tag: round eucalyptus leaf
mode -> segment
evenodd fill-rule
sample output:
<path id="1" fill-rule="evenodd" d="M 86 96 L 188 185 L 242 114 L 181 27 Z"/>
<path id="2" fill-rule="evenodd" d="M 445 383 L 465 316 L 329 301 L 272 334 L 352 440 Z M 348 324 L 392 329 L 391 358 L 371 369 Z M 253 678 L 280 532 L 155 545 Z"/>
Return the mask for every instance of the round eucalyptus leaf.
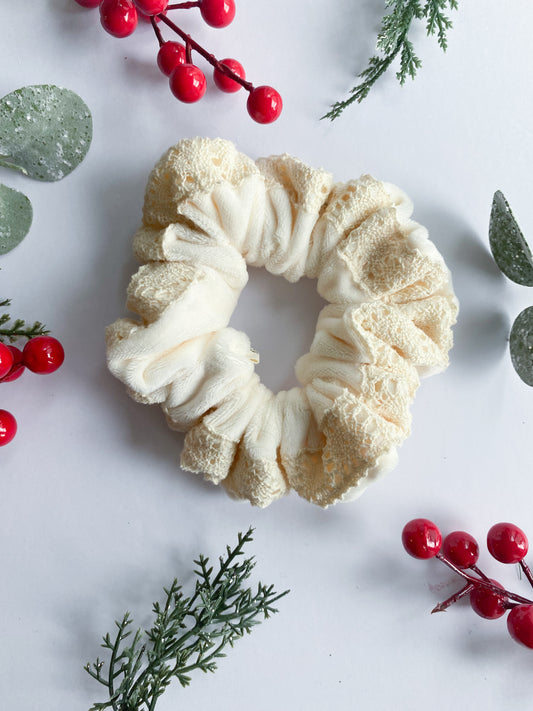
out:
<path id="1" fill-rule="evenodd" d="M 84 158 L 89 148 L 92 138 L 92 119 L 89 109 L 80 97 L 70 90 L 51 85 L 35 85 L 21 88 L 7 95 L 0 100 L 0 165 L 16 169 L 33 178 L 44 181 L 57 181 L 69 174 Z"/>
<path id="2" fill-rule="evenodd" d="M 506 199 L 501 191 L 497 191 L 494 195 L 491 212 L 489 228 L 489 238 L 491 251 L 498 266 L 507 277 L 518 284 L 529 286 L 533 286 L 533 257 L 527 243 Z"/>
<path id="3" fill-rule="evenodd" d="M 512 327 L 510 337 L 510 349 L 513 366 L 520 377 L 527 385 L 533 386 L 533 306 L 525 309 L 518 315 Z"/>
<path id="4" fill-rule="evenodd" d="M 23 193 L 7 187 L 7 186 L 0 184 L 0 254 L 4 254 L 8 252 L 18 245 L 27 234 L 31 225 L 33 213 L 30 201 Z"/>

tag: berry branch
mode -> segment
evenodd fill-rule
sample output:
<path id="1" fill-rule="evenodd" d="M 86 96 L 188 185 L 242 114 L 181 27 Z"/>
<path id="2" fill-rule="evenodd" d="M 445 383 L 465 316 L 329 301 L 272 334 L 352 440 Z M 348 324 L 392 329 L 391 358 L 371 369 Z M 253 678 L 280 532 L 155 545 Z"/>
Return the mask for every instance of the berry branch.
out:
<path id="1" fill-rule="evenodd" d="M 486 619 L 496 619 L 508 613 L 507 623 L 508 631 L 513 639 L 529 648 L 533 648 L 533 601 L 518 594 L 508 591 L 498 581 L 488 578 L 477 566 L 479 547 L 476 540 L 468 533 L 461 531 L 453 531 L 443 540 L 439 528 L 432 522 L 426 519 L 414 519 L 405 525 L 402 534 L 402 542 L 405 549 L 411 556 L 420 559 L 436 558 L 450 568 L 467 581 L 466 585 L 446 600 L 435 606 L 431 613 L 444 611 L 451 605 L 468 595 L 471 607 L 477 614 Z M 516 525 L 504 522 L 493 525 L 487 535 L 487 546 L 490 553 L 495 559 L 504 564 L 519 564 L 529 583 L 533 586 L 533 574 L 524 559 L 528 551 L 528 541 L 524 532 Z M 469 574 L 466 570 L 474 572 L 476 576 Z"/>
<path id="2" fill-rule="evenodd" d="M 199 9 L 203 19 L 210 27 L 221 28 L 228 26 L 235 16 L 235 0 L 199 0 L 169 4 L 168 0 L 75 0 L 84 7 L 99 7 L 101 24 L 108 33 L 119 38 L 127 37 L 135 31 L 139 18 L 150 21 L 159 44 L 157 63 L 160 69 L 169 79 L 170 90 L 177 99 L 185 103 L 194 103 L 201 99 L 205 93 L 207 85 L 204 73 L 192 60 L 193 50 L 214 68 L 213 77 L 216 87 L 225 93 L 234 93 L 242 88 L 248 92 L 247 111 L 253 120 L 262 124 L 272 123 L 280 116 L 283 104 L 280 94 L 273 88 L 267 85 L 255 86 L 245 78 L 245 71 L 241 63 L 232 58 L 218 59 L 208 51 L 168 17 L 167 13 L 172 10 Z M 185 44 L 165 39 L 156 23 L 163 22 L 168 29 L 175 33 Z"/>
<path id="3" fill-rule="evenodd" d="M 459 567 L 440 553 L 437 553 L 435 557 L 463 578 L 469 582 L 467 583 L 475 588 L 492 592 L 501 591 L 501 586 L 494 584 L 486 575 L 481 578 L 477 578 L 466 573 Z M 517 594 L 505 591 L 508 599 L 520 603 L 533 603 L 532 601 Z"/>
<path id="4" fill-rule="evenodd" d="M 252 83 L 246 80 L 236 72 L 232 70 L 229 66 L 218 60 L 194 40 L 191 36 L 187 34 L 178 26 L 162 13 L 159 17 L 163 22 L 186 42 L 186 50 L 190 48 L 198 53 L 219 72 L 227 76 L 234 81 L 238 83 L 248 91 L 251 92 L 254 88 Z M 152 21 L 152 27 L 156 22 Z M 190 63 L 190 58 L 186 60 Z M 159 31 L 158 39 L 161 34 Z M 193 6 L 198 3 L 192 3 Z"/>
<path id="5" fill-rule="evenodd" d="M 60 367 L 64 359 L 64 352 L 59 340 L 44 334 L 50 333 L 40 322 L 36 322 L 31 326 L 26 326 L 25 321 L 21 319 L 17 319 L 7 327 L 1 328 L 10 322 L 9 313 L 0 314 L 0 384 L 11 382 L 18 379 L 23 373 L 26 368 L 34 373 L 45 374 L 52 373 Z M 17 431 L 17 423 L 15 417 L 8 411 L 0 409 L 0 447 L 7 445 L 13 440 Z M 13 343 L 18 338 L 24 338 L 28 339 L 22 351 L 14 345 L 4 345 L 3 340 Z M 10 299 L 5 299 L 0 302 L 0 307 L 6 307 L 10 305 Z"/>

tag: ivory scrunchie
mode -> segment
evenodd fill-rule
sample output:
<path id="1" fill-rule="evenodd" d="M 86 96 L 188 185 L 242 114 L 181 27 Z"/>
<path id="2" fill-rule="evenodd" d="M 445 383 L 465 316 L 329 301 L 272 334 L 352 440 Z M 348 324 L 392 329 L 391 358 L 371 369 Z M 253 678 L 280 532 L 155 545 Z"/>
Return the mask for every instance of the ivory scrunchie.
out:
<path id="1" fill-rule="evenodd" d="M 198 138 L 180 142 L 163 156 L 150 175 L 146 191 L 142 226 L 134 237 L 134 253 L 142 265 L 130 281 L 127 305 L 141 320 L 120 319 L 107 328 L 108 365 L 112 373 L 127 385 L 132 398 L 144 403 L 161 403 L 171 429 L 187 432 L 180 466 L 225 487 L 229 494 L 263 508 L 292 489 L 308 500 L 323 507 L 358 496 L 370 481 L 396 464 L 396 449 L 410 433 L 410 407 L 421 377 L 446 369 L 458 307 L 446 265 L 423 227 L 410 220 L 412 204 L 398 188 L 366 176 L 336 185 L 328 172 L 313 168 L 286 154 L 252 161 L 226 140 Z M 318 293 L 330 303 L 321 311 L 310 352 L 299 359 L 295 370 L 302 387 L 273 394 L 253 371 L 258 358 L 246 334 L 227 327 L 247 278 L 247 265 L 262 266 L 294 283 L 302 277 L 316 278 Z"/>

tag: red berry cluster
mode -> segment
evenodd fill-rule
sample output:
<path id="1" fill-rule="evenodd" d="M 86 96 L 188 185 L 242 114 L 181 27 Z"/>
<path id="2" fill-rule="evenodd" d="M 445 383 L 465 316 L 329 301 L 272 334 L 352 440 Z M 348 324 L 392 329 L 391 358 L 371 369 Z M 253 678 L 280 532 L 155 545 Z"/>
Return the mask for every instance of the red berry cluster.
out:
<path id="1" fill-rule="evenodd" d="M 53 372 L 61 366 L 64 360 L 64 351 L 60 342 L 55 338 L 48 336 L 38 336 L 28 340 L 22 351 L 15 346 L 0 342 L 0 385 L 18 379 L 26 368 L 35 373 L 42 374 L 48 374 Z M 6 445 L 13 440 L 17 431 L 17 423 L 13 415 L 7 411 L 0 408 L 0 446 Z"/>
<path id="2" fill-rule="evenodd" d="M 213 76 L 215 85 L 223 92 L 232 93 L 244 88 L 248 92 L 247 109 L 252 119 L 261 124 L 273 123 L 279 116 L 282 109 L 281 95 L 273 88 L 265 85 L 256 87 L 245 79 L 244 67 L 235 59 L 229 58 L 218 60 L 167 17 L 168 10 L 198 8 L 205 22 L 212 27 L 223 28 L 231 23 L 235 15 L 235 0 L 199 0 L 169 4 L 169 0 L 75 0 L 80 6 L 94 8 L 99 6 L 101 23 L 106 32 L 121 39 L 134 33 L 139 17 L 151 23 L 159 43 L 157 63 L 161 71 L 169 78 L 170 90 L 177 99 L 186 103 L 193 103 L 201 99 L 206 90 L 206 78 L 201 69 L 192 62 L 192 51 L 198 52 L 214 69 Z M 164 39 L 157 25 L 161 21 L 182 39 L 183 43 Z"/>
<path id="3" fill-rule="evenodd" d="M 435 557 L 459 574 L 466 582 L 463 588 L 446 600 L 435 607 L 432 612 L 445 611 L 451 604 L 468 595 L 471 607 L 477 614 L 486 619 L 497 619 L 508 612 L 507 623 L 508 631 L 513 639 L 529 648 L 533 648 L 533 601 L 506 590 L 499 582 L 486 576 L 477 566 L 479 547 L 477 541 L 469 534 L 463 531 L 455 531 L 447 535 L 443 540 L 439 528 L 432 522 L 426 519 L 420 518 L 411 521 L 405 525 L 402 534 L 402 540 L 405 550 L 414 558 L 425 559 Z M 524 559 L 528 551 L 528 541 L 524 532 L 517 526 L 511 523 L 502 522 L 491 527 L 487 535 L 487 546 L 491 555 L 501 563 L 510 564 L 518 563 L 533 588 L 533 574 Z"/>

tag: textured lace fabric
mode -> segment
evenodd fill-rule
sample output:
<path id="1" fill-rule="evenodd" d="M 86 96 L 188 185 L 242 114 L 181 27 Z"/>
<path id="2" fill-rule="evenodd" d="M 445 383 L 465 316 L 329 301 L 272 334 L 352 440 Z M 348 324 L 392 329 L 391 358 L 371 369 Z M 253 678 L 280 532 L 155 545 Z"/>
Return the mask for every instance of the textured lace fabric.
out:
<path id="1" fill-rule="evenodd" d="M 366 175 L 345 184 L 333 184 L 331 175 L 285 155 L 251 161 L 226 140 L 200 138 L 179 142 L 160 159 L 148 179 L 142 225 L 134 237 L 134 253 L 142 265 L 129 283 L 127 305 L 139 318 L 118 320 L 107 329 L 108 366 L 138 402 L 161 404 L 170 427 L 186 433 L 180 466 L 225 487 L 230 495 L 264 507 L 293 489 L 308 500 L 323 507 L 358 496 L 372 479 L 395 466 L 397 448 L 410 433 L 410 406 L 422 376 L 445 370 L 458 308 L 447 267 L 424 228 L 411 220 L 412 204 L 398 188 Z M 248 277 L 247 265 L 260 266 L 293 282 L 304 276 L 316 279 L 319 294 L 330 303 L 321 311 L 310 352 L 298 360 L 295 371 L 302 387 L 274 394 L 262 384 L 253 369 L 258 358 L 246 335 L 227 326 Z"/>

